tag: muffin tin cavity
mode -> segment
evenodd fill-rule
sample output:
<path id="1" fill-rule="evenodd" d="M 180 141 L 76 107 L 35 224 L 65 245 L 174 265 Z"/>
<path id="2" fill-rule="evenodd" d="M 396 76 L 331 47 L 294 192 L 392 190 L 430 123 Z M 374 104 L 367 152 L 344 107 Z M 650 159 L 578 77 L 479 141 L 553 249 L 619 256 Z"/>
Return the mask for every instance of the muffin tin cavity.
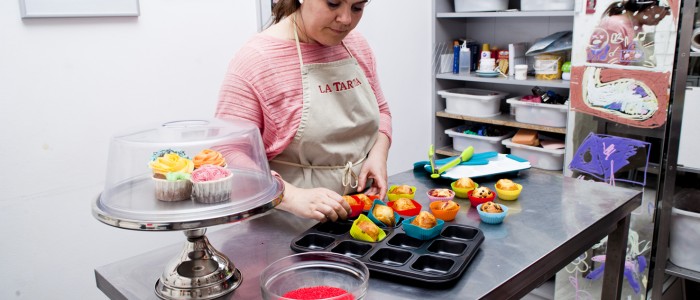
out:
<path id="1" fill-rule="evenodd" d="M 352 223 L 346 221 L 319 223 L 304 232 L 293 240 L 290 245 L 291 249 L 297 252 L 328 251 L 341 254 L 361 260 L 371 271 L 386 274 L 398 280 L 404 278 L 428 284 L 452 282 L 460 277 L 478 250 L 484 239 L 482 231 L 475 227 L 459 224 L 446 224 L 440 234 L 436 238 L 424 241 L 413 238 L 405 234 L 402 227 L 390 228 L 383 228 L 386 234 L 386 238 L 379 242 L 373 243 L 360 241 L 353 239 L 349 232 Z"/>
<path id="2" fill-rule="evenodd" d="M 401 233 L 394 235 L 388 242 L 388 244 L 395 247 L 404 248 L 418 248 L 422 246 L 425 242 L 426 241 L 419 240 L 402 233 Z"/>
<path id="3" fill-rule="evenodd" d="M 429 252 L 437 254 L 455 256 L 461 255 L 468 248 L 467 244 L 463 243 L 440 239 L 441 240 L 434 240 L 431 244 L 427 249 Z"/>
<path id="4" fill-rule="evenodd" d="M 455 239 L 468 240 L 472 240 L 476 238 L 480 234 L 482 234 L 480 230 L 476 228 L 472 227 L 464 226 L 447 226 L 440 235 L 445 238 Z"/>
<path id="5" fill-rule="evenodd" d="M 330 251 L 336 253 L 337 253 L 356 258 L 362 257 L 366 254 L 372 249 L 372 245 L 364 243 L 348 241 L 341 242 Z"/>
<path id="6" fill-rule="evenodd" d="M 324 249 L 333 243 L 335 239 L 331 237 L 318 234 L 308 234 L 294 243 L 298 246 L 309 249 L 309 251 L 316 251 Z"/>
<path id="7" fill-rule="evenodd" d="M 400 266 L 406 263 L 411 256 L 412 256 L 411 252 L 406 251 L 387 248 L 383 248 L 375 252 L 370 258 L 371 261 L 386 265 L 393 266 Z"/>
<path id="8" fill-rule="evenodd" d="M 438 274 L 447 274 L 454 265 L 454 260 L 435 256 L 425 255 L 416 260 L 411 266 L 411 268 L 419 271 L 424 272 Z"/>
<path id="9" fill-rule="evenodd" d="M 324 223 L 321 223 L 318 227 L 317 229 L 318 231 L 334 235 L 341 235 L 349 232 L 351 227 L 352 227 L 352 223 L 344 222 L 328 222 Z"/>

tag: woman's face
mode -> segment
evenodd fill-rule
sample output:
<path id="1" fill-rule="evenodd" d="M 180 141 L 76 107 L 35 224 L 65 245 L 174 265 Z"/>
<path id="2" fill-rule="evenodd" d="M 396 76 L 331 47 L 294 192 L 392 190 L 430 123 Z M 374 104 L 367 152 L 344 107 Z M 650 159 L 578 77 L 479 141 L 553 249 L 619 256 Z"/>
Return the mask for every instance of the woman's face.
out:
<path id="1" fill-rule="evenodd" d="M 308 40 L 305 42 L 316 43 L 328 46 L 338 45 L 358 24 L 362 16 L 367 0 L 305 0 L 301 6 L 300 11 L 301 16 L 296 18 L 297 23 Z"/>
<path id="2" fill-rule="evenodd" d="M 670 14 L 669 7 L 661 6 L 651 6 L 638 13 L 639 16 L 637 18 L 640 24 L 644 25 L 653 26 L 657 25 L 663 18 Z"/>

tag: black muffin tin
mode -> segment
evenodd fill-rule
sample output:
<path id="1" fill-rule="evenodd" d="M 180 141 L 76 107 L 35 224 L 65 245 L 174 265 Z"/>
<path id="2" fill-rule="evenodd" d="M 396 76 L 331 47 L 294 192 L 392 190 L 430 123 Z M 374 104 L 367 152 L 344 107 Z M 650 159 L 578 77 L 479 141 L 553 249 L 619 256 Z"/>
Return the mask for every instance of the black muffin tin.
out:
<path id="1" fill-rule="evenodd" d="M 356 240 L 350 236 L 351 221 L 318 223 L 291 241 L 291 249 L 297 252 L 324 251 L 338 253 L 355 258 L 365 263 L 369 270 L 427 283 L 447 283 L 460 277 L 478 250 L 484 239 L 484 235 L 480 229 L 466 225 L 446 223 L 439 236 L 432 239 L 423 241 L 407 236 L 400 226 L 393 228 L 382 228 L 386 233 L 386 238 L 380 242 L 372 243 Z"/>

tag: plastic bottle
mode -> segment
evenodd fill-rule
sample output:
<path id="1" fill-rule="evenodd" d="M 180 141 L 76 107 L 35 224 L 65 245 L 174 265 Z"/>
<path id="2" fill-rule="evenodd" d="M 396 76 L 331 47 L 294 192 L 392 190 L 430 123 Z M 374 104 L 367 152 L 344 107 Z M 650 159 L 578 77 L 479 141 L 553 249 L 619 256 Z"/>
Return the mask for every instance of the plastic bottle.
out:
<path id="1" fill-rule="evenodd" d="M 455 40 L 453 43 L 453 70 L 453 74 L 458 74 L 459 72 L 459 66 L 460 60 L 459 56 L 460 52 L 460 48 L 459 41 Z"/>
<path id="2" fill-rule="evenodd" d="M 459 73 L 465 75 L 470 73 L 471 67 L 471 54 L 470 50 L 467 46 L 466 42 L 461 45 L 459 57 Z"/>
<path id="3" fill-rule="evenodd" d="M 480 62 L 482 59 L 487 59 L 491 58 L 491 53 L 489 49 L 489 45 L 488 43 L 484 43 L 482 46 L 482 49 L 480 53 L 480 59 L 479 57 Z M 480 66 L 479 69 L 481 70 Z"/>

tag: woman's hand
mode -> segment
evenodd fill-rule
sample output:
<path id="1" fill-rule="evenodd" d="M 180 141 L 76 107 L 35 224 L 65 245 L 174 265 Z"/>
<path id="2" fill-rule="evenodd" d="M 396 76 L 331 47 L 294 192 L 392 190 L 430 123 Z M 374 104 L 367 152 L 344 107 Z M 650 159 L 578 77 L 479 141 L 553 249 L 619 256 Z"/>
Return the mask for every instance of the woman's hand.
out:
<path id="1" fill-rule="evenodd" d="M 383 200 L 387 191 L 387 162 L 388 152 L 390 145 L 390 139 L 385 135 L 379 132 L 377 139 L 361 169 L 358 180 L 358 192 L 362 192 L 368 180 L 371 179 L 373 180 L 371 187 L 364 193 L 371 195 L 377 195 Z"/>
<path id="2" fill-rule="evenodd" d="M 313 219 L 324 222 L 328 220 L 335 221 L 339 219 L 346 220 L 351 210 L 349 204 L 338 194 L 328 189 L 322 188 L 304 189 L 296 187 L 293 185 L 285 182 L 285 190 L 283 199 L 277 208 L 287 211 L 297 216 L 304 218 Z"/>

